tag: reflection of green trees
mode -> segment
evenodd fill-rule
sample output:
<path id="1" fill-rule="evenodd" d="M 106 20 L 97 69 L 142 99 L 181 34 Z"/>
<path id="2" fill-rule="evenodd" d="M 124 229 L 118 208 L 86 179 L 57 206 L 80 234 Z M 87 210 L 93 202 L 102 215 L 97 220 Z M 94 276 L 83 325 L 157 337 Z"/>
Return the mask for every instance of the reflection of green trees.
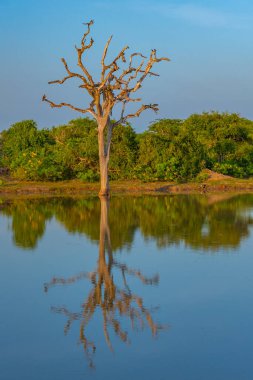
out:
<path id="1" fill-rule="evenodd" d="M 145 237 L 150 237 L 155 238 L 159 247 L 165 246 L 170 244 L 177 243 L 183 239 L 187 239 L 188 235 L 195 234 L 201 227 L 205 217 L 205 210 L 201 205 L 197 197 L 191 196 L 177 195 L 179 196 L 160 197 L 156 197 L 148 199 L 148 203 L 144 197 L 139 205 L 140 227 L 142 232 Z"/>
<path id="2" fill-rule="evenodd" d="M 10 202 L 3 204 L 1 209 L 1 213 L 12 218 L 12 222 L 13 240 L 16 245 L 26 249 L 31 249 L 36 247 L 37 242 L 44 234 L 46 225 L 46 221 L 52 217 L 52 205 L 48 203 L 43 200 L 18 200 L 20 201 Z"/>
<path id="3" fill-rule="evenodd" d="M 248 236 L 249 232 L 249 225 L 252 224 L 252 218 L 243 215 L 243 211 L 253 206 L 253 195 L 247 195 L 238 196 L 230 199 L 210 204 L 207 197 L 183 195 L 161 198 L 158 197 L 149 199 L 147 204 L 144 199 L 144 205 L 140 205 L 142 211 L 139 213 L 140 217 L 140 227 L 142 232 L 145 237 L 151 237 L 157 241 L 158 246 L 164 246 L 182 241 L 193 248 L 214 249 L 225 247 L 235 247 L 239 245 L 242 238 Z"/>
<path id="4" fill-rule="evenodd" d="M 90 199 L 77 200 L 71 199 L 59 200 L 58 205 L 55 205 L 55 218 L 70 232 L 84 234 L 93 241 L 99 241 L 99 235 L 100 205 L 98 198 L 88 198 Z M 135 229 L 138 227 L 138 216 L 135 211 L 135 203 L 133 198 L 116 198 L 111 200 L 111 202 L 109 221 L 111 228 L 111 235 L 113 236 L 112 249 L 114 251 L 125 246 L 129 246 L 132 242 Z"/>
<path id="5" fill-rule="evenodd" d="M 111 199 L 109 220 L 112 238 L 112 251 L 131 246 L 135 232 L 138 228 L 146 239 L 151 238 L 156 240 L 158 248 L 173 244 L 177 244 L 182 241 L 193 248 L 212 249 L 231 247 L 238 247 L 242 238 L 249 235 L 249 227 L 252 223 L 252 218 L 246 214 L 253 206 L 253 194 L 230 197 L 223 196 L 223 198 L 213 195 L 206 196 L 188 195 L 183 195 L 124 197 L 115 197 Z M 46 223 L 52 216 L 71 233 L 83 234 L 93 241 L 99 242 L 99 229 L 100 207 L 99 200 L 95 197 L 84 199 L 59 198 L 51 199 L 27 200 L 17 200 L 1 205 L 0 213 L 7 215 L 12 218 L 13 241 L 24 248 L 34 248 L 38 239 L 44 235 Z"/>
<path id="6" fill-rule="evenodd" d="M 54 213 L 57 220 L 59 222 L 66 228 L 68 232 L 73 233 L 86 234 L 91 240 L 98 241 L 99 237 L 99 227 L 100 209 L 100 205 L 95 197 L 94 198 L 79 200 L 70 199 L 66 198 L 67 199 L 59 199 L 54 209 Z"/>

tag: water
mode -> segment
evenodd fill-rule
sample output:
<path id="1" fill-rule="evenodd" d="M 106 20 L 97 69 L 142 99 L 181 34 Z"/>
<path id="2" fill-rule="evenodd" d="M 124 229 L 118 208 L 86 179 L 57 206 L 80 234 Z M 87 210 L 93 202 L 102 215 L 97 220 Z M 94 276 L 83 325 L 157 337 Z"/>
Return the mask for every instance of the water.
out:
<path id="1" fill-rule="evenodd" d="M 252 360 L 253 344 L 253 254 L 252 249 L 253 195 L 221 195 L 195 196 L 172 195 L 166 196 L 113 197 L 109 203 L 96 198 L 74 199 L 63 199 L 3 200 L 0 206 L 0 237 L 1 241 L 0 260 L 0 380 L 30 379 L 45 380 L 113 379 L 234 380 L 248 380 L 253 378 Z"/>

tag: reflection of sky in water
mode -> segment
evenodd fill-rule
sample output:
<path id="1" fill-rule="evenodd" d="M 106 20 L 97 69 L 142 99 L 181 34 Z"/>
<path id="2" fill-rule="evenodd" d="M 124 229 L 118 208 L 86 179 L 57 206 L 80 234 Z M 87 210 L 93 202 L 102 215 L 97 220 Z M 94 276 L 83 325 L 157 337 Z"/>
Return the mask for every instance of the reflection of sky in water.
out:
<path id="1" fill-rule="evenodd" d="M 125 344 L 109 329 L 114 353 L 110 352 L 104 338 L 101 313 L 96 311 L 87 329 L 87 336 L 95 342 L 97 347 L 94 359 L 96 370 L 92 371 L 88 367 L 82 345 L 78 344 L 80 331 L 80 321 L 74 321 L 68 334 L 64 337 L 65 316 L 51 311 L 51 306 L 60 307 L 64 306 L 73 312 L 80 312 L 92 287 L 90 280 L 82 279 L 71 284 L 54 286 L 45 294 L 42 287 L 53 278 L 69 278 L 83 272 L 93 272 L 98 266 L 98 245 L 81 233 L 71 234 L 66 231 L 63 223 L 59 223 L 54 216 L 48 219 L 44 235 L 37 242 L 37 247 L 28 251 L 12 244 L 12 217 L 0 216 L 1 249 L 0 254 L 0 291 L 1 317 L 0 321 L 1 349 L 0 376 L 7 380 L 22 378 L 29 379 L 90 379 L 115 378 L 176 379 L 248 379 L 252 378 L 251 355 L 253 347 L 252 320 L 253 315 L 252 298 L 253 281 L 252 270 L 253 266 L 251 225 L 246 228 L 239 219 L 242 237 L 233 249 L 224 245 L 211 251 L 200 244 L 197 255 L 194 246 L 185 243 L 183 234 L 177 241 L 177 230 L 169 237 L 177 243 L 158 245 L 156 238 L 161 239 L 159 229 L 153 232 L 148 230 L 147 220 L 143 221 L 142 229 L 136 228 L 127 249 L 117 247 L 114 256 L 118 263 L 125 264 L 148 277 L 159 274 L 159 283 L 155 285 L 143 284 L 135 275 L 127 274 L 127 281 L 132 293 L 141 297 L 157 323 L 169 326 L 163 331 L 154 339 L 149 328 L 137 331 L 132 330 L 128 318 L 118 316 L 124 329 L 128 331 L 129 344 Z M 231 218 L 226 223 L 220 218 L 228 208 L 231 216 L 232 202 L 235 206 L 237 218 L 233 220 L 238 224 L 238 215 L 243 216 L 244 221 L 253 215 L 249 198 L 241 199 L 215 205 L 217 211 L 222 210 L 218 217 L 220 231 L 231 223 Z M 210 217 L 214 214 L 209 210 L 208 223 L 204 211 L 203 222 L 195 224 L 204 240 L 210 231 Z M 122 286 L 122 276 L 118 268 L 112 268 L 114 282 Z M 110 226 L 112 245 L 114 239 L 120 242 L 115 226 Z M 191 230 L 184 230 L 189 237 Z M 72 216 L 68 209 L 68 220 Z M 148 240 L 142 235 L 146 231 Z M 87 230 L 93 237 L 93 231 Z"/>
<path id="2" fill-rule="evenodd" d="M 245 218 L 251 218 L 253 221 L 253 208 L 249 208 L 251 209 L 245 210 L 239 213 L 239 215 L 240 215 Z"/>
<path id="3" fill-rule="evenodd" d="M 209 235 L 210 231 L 209 225 L 207 220 L 205 220 L 202 226 L 201 231 L 201 235 L 204 237 Z"/>

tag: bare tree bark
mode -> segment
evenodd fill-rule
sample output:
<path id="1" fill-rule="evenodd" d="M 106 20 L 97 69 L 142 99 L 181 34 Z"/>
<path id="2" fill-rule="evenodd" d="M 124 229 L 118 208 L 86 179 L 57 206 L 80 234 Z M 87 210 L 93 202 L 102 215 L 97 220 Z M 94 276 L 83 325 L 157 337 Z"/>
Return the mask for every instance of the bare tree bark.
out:
<path id="1" fill-rule="evenodd" d="M 89 93 L 91 100 L 89 108 L 81 108 L 65 102 L 57 103 L 50 100 L 44 95 L 41 99 L 49 104 L 53 108 L 67 107 L 78 112 L 85 114 L 90 114 L 97 122 L 98 130 L 99 161 L 101 185 L 99 196 L 110 196 L 108 169 L 111 143 L 113 128 L 120 124 L 125 124 L 129 119 L 140 116 L 142 112 L 148 109 L 158 112 L 158 104 L 142 104 L 135 112 L 126 114 L 126 108 L 129 103 L 141 102 L 141 98 L 132 98 L 131 96 L 142 87 L 142 82 L 149 76 L 160 76 L 152 71 L 153 64 L 163 61 L 169 61 L 167 57 L 157 58 L 155 49 L 151 50 L 150 55 L 145 64 L 146 57 L 139 53 L 134 53 L 130 55 L 129 62 L 125 69 L 119 67 L 120 63 L 126 64 L 126 58 L 125 53 L 129 46 L 125 46 L 113 60 L 108 64 L 106 64 L 106 59 L 112 36 L 108 39 L 104 49 L 101 61 L 101 71 L 100 82 L 95 81 L 83 62 L 83 56 L 86 51 L 92 47 L 94 42 L 91 38 L 89 43 L 86 43 L 86 38 L 90 33 L 90 29 L 94 22 L 92 19 L 87 25 L 87 30 L 84 34 L 81 40 L 81 47 L 76 47 L 78 65 L 82 74 L 73 72 L 69 67 L 65 59 L 61 59 L 67 73 L 63 79 L 50 81 L 49 84 L 63 84 L 69 79 L 75 78 L 81 81 L 79 88 L 83 89 Z M 118 103 L 122 106 L 119 119 L 112 122 L 111 116 L 114 108 Z M 142 60 L 139 65 L 133 65 L 133 61 L 135 57 L 140 57 Z"/>
<path id="2" fill-rule="evenodd" d="M 110 150 L 112 135 L 112 125 L 109 121 L 107 124 L 107 141 L 105 141 L 105 135 L 104 131 L 100 128 L 98 128 L 98 138 L 99 156 L 100 178 L 100 189 L 99 196 L 106 196 L 108 197 L 110 193 L 109 181 L 108 168 L 109 164 Z"/>

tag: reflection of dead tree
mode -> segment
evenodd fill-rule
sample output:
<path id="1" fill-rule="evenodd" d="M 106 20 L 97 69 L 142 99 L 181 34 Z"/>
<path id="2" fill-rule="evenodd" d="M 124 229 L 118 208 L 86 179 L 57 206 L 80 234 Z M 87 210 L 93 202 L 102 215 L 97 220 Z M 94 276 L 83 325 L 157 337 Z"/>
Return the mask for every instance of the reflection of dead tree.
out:
<path id="1" fill-rule="evenodd" d="M 73 322 L 77 320 L 81 320 L 80 329 L 80 341 L 82 344 L 90 366 L 93 366 L 92 356 L 95 352 L 96 348 L 95 344 L 87 339 L 86 332 L 87 327 L 96 310 L 101 309 L 103 320 L 103 330 L 106 342 L 111 351 L 113 350 L 109 333 L 110 327 L 120 339 L 125 343 L 129 342 L 127 331 L 123 330 L 119 318 L 126 317 L 130 319 L 132 328 L 135 329 L 139 327 L 143 328 L 147 325 L 150 329 L 154 337 L 161 327 L 154 322 L 150 310 L 145 307 L 142 298 L 132 293 L 127 283 L 126 275 L 131 275 L 139 279 L 143 284 L 157 284 L 159 280 L 158 275 L 151 278 L 147 278 L 139 271 L 128 268 L 125 264 L 122 264 L 115 261 L 112 254 L 110 236 L 110 231 L 108 221 L 108 215 L 109 201 L 105 198 L 101 198 L 100 236 L 98 265 L 96 272 L 86 273 L 85 272 L 67 279 L 59 278 L 53 278 L 51 282 L 45 284 L 45 292 L 51 287 L 58 284 L 64 285 L 73 283 L 81 279 L 85 278 L 90 280 L 92 284 L 92 289 L 80 312 L 76 313 L 70 312 L 66 307 L 53 307 L 52 310 L 57 313 L 63 314 L 68 318 L 63 332 L 68 332 Z M 122 274 L 123 282 L 122 288 L 115 285 L 112 273 L 113 268 L 120 269 Z"/>

